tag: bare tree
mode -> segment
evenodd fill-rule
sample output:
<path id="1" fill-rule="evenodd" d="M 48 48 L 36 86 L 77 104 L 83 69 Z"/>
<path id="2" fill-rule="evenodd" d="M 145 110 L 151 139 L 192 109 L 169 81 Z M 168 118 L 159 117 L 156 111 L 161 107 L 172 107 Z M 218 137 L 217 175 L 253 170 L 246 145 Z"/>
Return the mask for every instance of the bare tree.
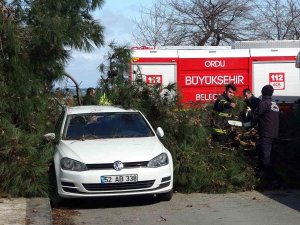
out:
<path id="1" fill-rule="evenodd" d="M 252 39 L 278 40 L 291 39 L 299 39 L 300 33 L 300 29 L 299 25 L 300 21 L 300 5 L 299 0 L 266 0 L 264 1 L 260 1 L 254 5 L 256 5 L 256 9 L 253 14 L 252 33 L 249 38 Z"/>
<path id="2" fill-rule="evenodd" d="M 135 41 L 138 45 L 162 46 L 171 45 L 180 45 L 182 42 L 183 37 L 184 39 L 184 34 L 180 33 L 176 28 L 175 24 L 173 22 L 173 13 L 168 11 L 169 10 L 164 1 L 156 1 L 152 8 L 142 8 L 140 11 L 140 18 L 133 21 L 136 27 L 135 32 L 132 34 Z"/>
<path id="3" fill-rule="evenodd" d="M 134 36 L 139 44 L 164 45 L 195 45 L 199 46 L 208 45 L 220 45 L 226 43 L 230 43 L 235 40 L 244 40 L 247 36 L 251 6 L 252 1 L 248 0 L 162 0 L 156 2 L 153 8 L 146 12 L 142 12 L 140 20 L 135 23 L 138 31 Z"/>
<path id="4" fill-rule="evenodd" d="M 288 1 L 288 6 L 290 10 L 290 15 L 289 15 L 292 21 L 291 22 L 291 30 L 289 35 L 289 39 L 299 40 L 300 38 L 300 25 L 299 27 L 300 21 L 300 1 L 296 0 L 292 0 Z"/>

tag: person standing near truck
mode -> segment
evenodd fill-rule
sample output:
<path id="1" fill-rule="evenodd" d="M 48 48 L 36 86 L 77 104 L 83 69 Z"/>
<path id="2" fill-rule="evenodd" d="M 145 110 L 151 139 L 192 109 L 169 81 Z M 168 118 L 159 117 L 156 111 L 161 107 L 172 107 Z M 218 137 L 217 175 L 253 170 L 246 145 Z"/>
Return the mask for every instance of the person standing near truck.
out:
<path id="1" fill-rule="evenodd" d="M 247 108 L 244 114 L 242 114 L 242 119 L 245 121 L 243 122 L 249 123 L 249 127 L 255 127 L 257 124 L 257 109 L 259 104 L 261 100 L 260 98 L 255 97 L 249 88 L 247 88 L 243 90 L 244 101 L 245 101 Z"/>
<path id="2" fill-rule="evenodd" d="M 272 97 L 274 89 L 271 85 L 266 85 L 261 89 L 262 97 L 262 101 L 259 103 L 257 112 L 258 114 L 258 126 L 259 140 L 258 144 L 259 158 L 260 166 L 264 173 L 268 187 L 273 188 L 278 187 L 279 183 L 277 175 L 274 169 L 274 166 L 271 160 L 271 156 L 274 140 L 278 137 L 279 127 L 279 108 L 276 102 L 272 101 Z"/>
<path id="3" fill-rule="evenodd" d="M 252 112 L 255 112 L 261 100 L 253 95 L 253 94 L 249 88 L 247 88 L 243 90 L 243 97 L 244 95 L 246 105 L 250 108 Z"/>
<path id="4" fill-rule="evenodd" d="M 225 90 L 223 94 L 218 96 L 214 104 L 213 108 L 215 112 L 213 130 L 216 135 L 222 135 L 226 134 L 226 128 L 228 125 L 228 120 L 231 116 L 232 111 L 237 105 L 235 101 L 234 100 L 235 93 L 237 89 L 236 88 L 234 84 L 231 83 L 226 85 Z"/>

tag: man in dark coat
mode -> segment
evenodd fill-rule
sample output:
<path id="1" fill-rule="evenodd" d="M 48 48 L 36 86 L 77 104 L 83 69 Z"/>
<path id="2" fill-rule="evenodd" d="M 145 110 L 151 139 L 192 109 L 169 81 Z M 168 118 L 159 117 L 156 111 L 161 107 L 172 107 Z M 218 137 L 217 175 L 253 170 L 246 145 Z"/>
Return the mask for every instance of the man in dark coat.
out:
<path id="1" fill-rule="evenodd" d="M 247 88 L 243 90 L 243 94 L 245 99 L 245 102 L 247 106 L 247 110 L 246 110 L 245 114 L 242 115 L 244 122 L 250 122 L 249 127 L 255 127 L 257 124 L 257 109 L 259 104 L 261 100 L 253 95 L 253 94 L 249 88 Z"/>
<path id="2" fill-rule="evenodd" d="M 271 160 L 272 144 L 273 146 L 274 140 L 278 137 L 279 125 L 279 108 L 277 104 L 272 101 L 272 97 L 274 89 L 271 85 L 266 85 L 261 89 L 262 97 L 262 101 L 259 103 L 257 113 L 258 111 L 258 123 L 259 143 L 258 148 L 259 146 L 259 158 L 262 169 L 264 170 L 267 182 L 275 187 L 278 183 L 277 176 L 273 167 Z"/>
<path id="3" fill-rule="evenodd" d="M 250 108 L 252 112 L 255 112 L 260 102 L 260 99 L 254 96 L 250 89 L 248 88 L 247 88 L 243 90 L 243 93 L 245 100 L 246 105 Z"/>

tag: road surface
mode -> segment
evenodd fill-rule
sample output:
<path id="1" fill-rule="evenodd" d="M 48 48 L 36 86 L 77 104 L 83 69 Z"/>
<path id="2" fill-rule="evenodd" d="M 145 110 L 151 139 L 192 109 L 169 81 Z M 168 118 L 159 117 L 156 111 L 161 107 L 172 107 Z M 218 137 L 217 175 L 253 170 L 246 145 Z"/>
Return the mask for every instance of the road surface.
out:
<path id="1" fill-rule="evenodd" d="M 248 192 L 225 194 L 203 194 L 199 193 L 187 194 L 175 193 L 171 202 L 160 202 L 154 198 L 145 197 L 125 198 L 113 198 L 82 200 L 72 201 L 68 203 L 68 207 L 61 210 L 72 211 L 69 223 L 73 225 L 94 225 L 98 224 L 105 225 L 201 225 L 293 225 L 300 224 L 300 191 L 294 190 L 289 191 L 272 191 L 260 193 L 256 191 Z"/>

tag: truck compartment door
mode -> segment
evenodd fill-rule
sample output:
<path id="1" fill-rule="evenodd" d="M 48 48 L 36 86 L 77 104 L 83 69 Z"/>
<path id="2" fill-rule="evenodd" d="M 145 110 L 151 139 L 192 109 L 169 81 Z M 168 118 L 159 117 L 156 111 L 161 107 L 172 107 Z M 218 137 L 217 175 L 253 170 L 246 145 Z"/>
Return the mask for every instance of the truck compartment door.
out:
<path id="1" fill-rule="evenodd" d="M 293 102 L 300 98 L 300 70 L 297 68 L 295 68 L 295 62 L 253 62 L 253 92 L 255 96 L 261 96 L 261 90 L 263 86 L 269 84 L 274 87 L 273 100 L 280 102 L 278 103 L 284 102 L 288 103 Z"/>
<path id="2" fill-rule="evenodd" d="M 159 83 L 163 86 L 165 86 L 169 84 L 172 84 L 177 82 L 176 75 L 176 64 L 143 64 L 137 63 L 139 64 L 133 64 L 132 67 L 132 81 L 138 81 L 138 79 L 142 79 L 145 83 L 150 84 L 155 84 Z"/>

